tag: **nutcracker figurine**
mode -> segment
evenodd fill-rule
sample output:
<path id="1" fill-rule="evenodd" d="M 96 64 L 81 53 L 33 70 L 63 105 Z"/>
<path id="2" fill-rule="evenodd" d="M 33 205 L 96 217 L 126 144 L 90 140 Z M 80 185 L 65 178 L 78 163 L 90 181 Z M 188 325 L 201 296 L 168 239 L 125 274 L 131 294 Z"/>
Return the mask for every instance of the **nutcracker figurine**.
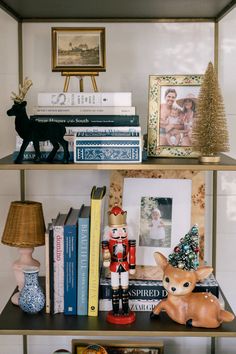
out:
<path id="1" fill-rule="evenodd" d="M 102 241 L 103 265 L 105 267 L 109 267 L 111 272 L 112 303 L 112 311 L 108 312 L 107 321 L 111 323 L 122 324 L 128 324 L 135 321 L 135 315 L 129 308 L 128 298 L 129 274 L 135 274 L 135 264 L 136 242 L 135 240 L 128 240 L 128 236 L 126 220 L 127 212 L 122 210 L 117 204 L 108 213 L 108 226 L 106 229 L 104 237 L 104 241 Z M 122 303 L 122 309 L 119 308 L 120 298 Z"/>

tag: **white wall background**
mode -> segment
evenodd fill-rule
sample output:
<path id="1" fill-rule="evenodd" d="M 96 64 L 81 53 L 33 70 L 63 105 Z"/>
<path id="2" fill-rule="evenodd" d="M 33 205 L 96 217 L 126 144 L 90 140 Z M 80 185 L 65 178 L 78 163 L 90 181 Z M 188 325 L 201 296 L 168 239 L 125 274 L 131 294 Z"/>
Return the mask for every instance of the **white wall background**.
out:
<path id="1" fill-rule="evenodd" d="M 104 26 L 106 30 L 106 44 L 107 72 L 101 73 L 97 81 L 99 91 L 131 91 L 133 95 L 133 102 L 141 119 L 142 130 L 146 132 L 148 97 L 148 75 L 153 74 L 203 74 L 209 61 L 214 59 L 214 25 L 210 23 L 97 23 L 96 26 Z M 26 190 L 27 198 L 43 202 L 46 223 L 60 211 L 66 212 L 70 206 L 78 207 L 82 202 L 88 202 L 90 190 L 94 182 L 98 185 L 109 184 L 109 173 L 100 171 L 87 172 L 83 171 L 27 171 L 26 176 L 27 185 Z M 51 72 L 51 27 L 68 26 L 95 26 L 95 24 L 39 23 L 24 23 L 23 28 L 23 66 L 24 74 L 32 79 L 34 85 L 28 94 L 28 113 L 36 103 L 36 96 L 39 91 L 58 91 L 63 89 L 64 80 L 59 73 Z M 235 311 L 236 309 L 236 286 L 232 280 L 236 268 L 234 252 L 236 248 L 234 234 L 236 219 L 235 210 L 236 200 L 235 173 L 220 173 L 219 185 L 218 252 L 217 276 Z M 11 104 L 9 98 L 11 91 L 16 91 L 18 80 L 17 25 L 13 19 L 0 10 L 0 46 L 5 49 L 0 53 L 0 78 L 1 82 L 0 107 L 1 130 L 0 155 L 3 156 L 14 151 L 14 123 L 4 114 Z M 220 76 L 231 132 L 235 125 L 233 120 L 236 112 L 233 93 L 229 96 L 230 88 L 233 88 L 233 69 L 236 47 L 232 33 L 236 22 L 236 12 L 232 12 L 220 23 Z M 2 232 L 10 202 L 19 198 L 19 172 L 0 171 L 0 232 Z M 1 267 L 0 272 L 0 306 L 3 307 L 15 285 L 10 267 L 16 256 L 16 250 L 0 244 Z M 165 353 L 203 353 L 209 353 L 210 339 L 172 338 L 165 340 Z M 29 340 L 30 354 L 49 354 L 61 347 L 71 349 L 71 337 L 49 337 L 31 336 Z M 22 353 L 21 336 L 0 336 L 0 354 L 14 353 L 18 354 Z M 228 339 L 224 341 L 219 339 L 220 349 L 218 353 L 234 353 L 235 341 Z M 210 220 L 211 210 L 210 201 L 211 197 L 210 176 L 207 177 L 207 211 L 206 220 Z M 209 259 L 210 250 L 210 221 L 206 225 L 206 253 Z M 44 247 L 35 250 L 35 257 L 42 261 L 41 273 L 44 274 Z M 74 77 L 69 90 L 78 90 L 79 81 Z M 236 155 L 236 148 L 231 134 L 231 155 Z M 85 82 L 85 90 L 93 90 L 88 78 Z"/>
<path id="2" fill-rule="evenodd" d="M 7 117 L 5 113 L 9 106 L 9 99 L 12 87 L 16 87 L 18 80 L 18 50 L 17 27 L 16 21 L 0 10 L 0 45 L 2 49 L 0 56 L 0 80 L 1 84 L 0 95 L 0 118 L 1 122 L 0 137 L 0 153 L 1 157 L 11 153 L 14 143 L 15 138 L 13 133 L 14 129 L 14 119 L 12 120 Z M 8 175 L 6 171 L 1 171 L 0 176 L 1 180 L 0 187 L 1 200 L 0 205 L 0 213 L 1 231 L 7 211 L 7 206 L 12 199 L 19 198 L 19 188 L 17 187 L 18 173 L 12 172 Z M 2 296 L 2 290 L 1 293 L 0 300 L 2 306 L 2 298 L 4 297 L 5 302 L 5 293 L 12 292 L 12 278 L 5 265 L 9 263 L 14 255 L 13 256 L 14 250 L 9 248 L 5 249 L 1 246 L 0 256 L 3 261 L 0 271 L 0 276 L 10 280 L 7 282 Z M 8 180 L 9 184 L 5 182 Z"/>

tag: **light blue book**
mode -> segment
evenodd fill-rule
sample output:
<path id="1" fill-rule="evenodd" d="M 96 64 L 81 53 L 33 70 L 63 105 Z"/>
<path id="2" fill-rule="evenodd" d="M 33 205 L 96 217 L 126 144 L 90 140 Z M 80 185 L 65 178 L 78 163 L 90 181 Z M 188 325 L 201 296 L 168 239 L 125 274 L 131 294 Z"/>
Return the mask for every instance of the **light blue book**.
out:
<path id="1" fill-rule="evenodd" d="M 77 277 L 78 282 L 77 303 L 77 315 L 88 315 L 88 286 L 89 256 L 90 222 L 90 206 L 86 206 L 82 205 L 79 216 L 78 221 L 78 269 L 77 273 L 78 279 Z"/>
<path id="2" fill-rule="evenodd" d="M 76 315 L 77 311 L 77 275 L 76 277 L 77 269 L 77 249 L 78 227 L 78 218 L 80 210 L 78 209 L 70 208 L 67 217 L 64 227 L 64 315 Z"/>

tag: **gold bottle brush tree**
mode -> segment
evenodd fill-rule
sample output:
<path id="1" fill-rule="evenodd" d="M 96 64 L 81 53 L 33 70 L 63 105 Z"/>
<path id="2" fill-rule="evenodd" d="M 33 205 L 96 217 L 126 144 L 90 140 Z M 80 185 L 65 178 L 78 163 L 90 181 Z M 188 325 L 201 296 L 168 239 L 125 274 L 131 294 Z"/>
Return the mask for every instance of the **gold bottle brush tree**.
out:
<path id="1" fill-rule="evenodd" d="M 216 73 L 212 63 L 210 62 L 204 75 L 198 98 L 197 108 L 195 121 L 193 127 L 193 131 L 192 136 L 194 149 L 200 152 L 200 161 L 204 163 L 219 162 L 220 158 L 219 153 L 229 151 L 229 142 L 226 117 L 224 107 L 223 98 L 221 94 Z"/>

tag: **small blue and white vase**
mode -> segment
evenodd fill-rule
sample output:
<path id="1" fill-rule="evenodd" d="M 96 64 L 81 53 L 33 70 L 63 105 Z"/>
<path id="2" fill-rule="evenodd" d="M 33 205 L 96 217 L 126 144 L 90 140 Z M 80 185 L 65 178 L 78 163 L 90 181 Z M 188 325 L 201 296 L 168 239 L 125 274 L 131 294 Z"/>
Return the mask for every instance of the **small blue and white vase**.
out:
<path id="1" fill-rule="evenodd" d="M 45 297 L 41 287 L 40 287 L 38 279 L 39 268 L 37 267 L 31 267 L 23 269 L 24 277 L 25 280 L 24 285 L 19 295 L 19 307 L 25 312 L 31 314 L 35 314 L 42 310 L 45 304 Z"/>

